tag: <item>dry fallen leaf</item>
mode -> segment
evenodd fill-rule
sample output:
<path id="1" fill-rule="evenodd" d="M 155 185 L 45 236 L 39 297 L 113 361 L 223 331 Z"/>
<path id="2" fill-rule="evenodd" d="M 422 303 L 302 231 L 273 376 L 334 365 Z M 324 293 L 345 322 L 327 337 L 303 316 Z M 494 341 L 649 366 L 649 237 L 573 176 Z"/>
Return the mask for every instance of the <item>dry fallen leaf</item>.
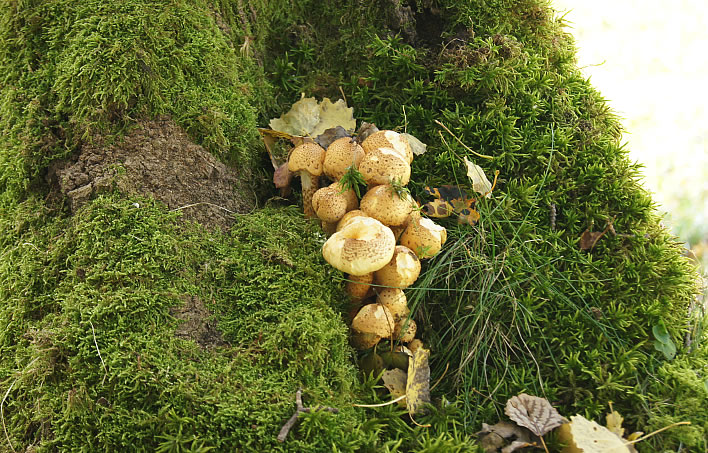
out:
<path id="1" fill-rule="evenodd" d="M 327 149 L 331 143 L 342 137 L 349 137 L 350 135 L 343 127 L 338 125 L 338 126 L 326 130 L 315 138 L 315 142 L 325 149 Z"/>
<path id="2" fill-rule="evenodd" d="M 553 429 L 567 422 L 546 399 L 537 397 L 523 393 L 519 395 L 511 398 L 506 402 L 505 412 L 512 420 L 521 426 L 525 427 L 538 436 L 542 436 Z"/>
<path id="3" fill-rule="evenodd" d="M 597 242 L 604 234 L 604 232 L 592 232 L 588 229 L 586 229 L 581 236 L 580 241 L 580 250 L 587 251 L 593 248 Z"/>
<path id="4" fill-rule="evenodd" d="M 624 420 L 620 413 L 616 411 L 612 411 L 611 413 L 606 415 L 606 425 L 609 430 L 622 438 L 624 435 L 625 430 L 622 426 L 623 420 Z"/>
<path id="5" fill-rule="evenodd" d="M 480 440 L 480 443 L 486 452 L 497 452 L 500 448 L 502 452 L 512 452 L 519 448 L 535 445 L 532 440 L 532 435 L 529 430 L 513 423 L 504 421 L 501 421 L 494 425 L 489 425 L 482 422 L 482 430 L 476 433 Z"/>
<path id="6" fill-rule="evenodd" d="M 406 133 L 402 133 L 401 136 L 407 140 L 409 144 L 414 155 L 417 156 L 424 154 L 427 150 L 427 145 L 422 142 L 414 136 Z"/>
<path id="7" fill-rule="evenodd" d="M 408 411 L 411 416 L 417 413 L 423 412 L 425 404 L 430 402 L 430 370 L 428 362 L 430 350 L 419 347 L 413 354 L 413 356 L 409 359 L 408 368 L 406 390 L 406 402 Z"/>
<path id="8" fill-rule="evenodd" d="M 279 118 L 271 119 L 269 123 L 272 130 L 291 135 L 316 137 L 322 134 L 328 129 L 340 126 L 350 133 L 354 131 L 356 124 L 353 114 L 353 108 L 347 107 L 345 101 L 341 99 L 333 103 L 330 99 L 324 98 L 320 104 L 313 98 L 303 98 L 292 105 L 290 110 Z"/>
<path id="9" fill-rule="evenodd" d="M 407 394 L 406 392 L 407 378 L 407 373 L 400 369 L 396 368 L 392 370 L 385 370 L 382 374 L 382 378 L 384 385 L 389 391 L 391 395 L 394 399 Z M 401 406 L 405 406 L 407 404 L 402 400 L 397 403 Z"/>
<path id="10" fill-rule="evenodd" d="M 368 136 L 379 131 L 378 127 L 374 123 L 362 122 L 356 134 L 356 139 L 357 143 L 361 144 Z"/>
<path id="11" fill-rule="evenodd" d="M 348 133 L 353 133 L 356 127 L 356 122 L 353 116 L 353 107 L 347 107 L 346 103 L 342 98 L 333 103 L 328 98 L 324 98 L 319 105 L 319 121 L 309 133 L 313 138 L 322 134 L 327 130 L 341 125 Z"/>
<path id="12" fill-rule="evenodd" d="M 559 439 L 568 445 L 561 452 L 563 453 L 630 453 L 630 450 L 623 439 L 608 429 L 598 424 L 579 415 L 571 416 L 571 423 L 563 424 L 559 430 Z"/>
<path id="13" fill-rule="evenodd" d="M 473 189 L 487 198 L 491 198 L 492 185 L 484 173 L 483 169 L 470 161 L 464 156 L 464 161 L 467 168 L 467 175 L 472 182 Z"/>
<path id="14" fill-rule="evenodd" d="M 281 189 L 281 196 L 286 197 L 290 194 L 290 184 L 292 180 L 293 174 L 288 170 L 288 166 L 287 162 L 276 169 L 274 173 L 273 180 L 274 183 L 277 188 Z"/>

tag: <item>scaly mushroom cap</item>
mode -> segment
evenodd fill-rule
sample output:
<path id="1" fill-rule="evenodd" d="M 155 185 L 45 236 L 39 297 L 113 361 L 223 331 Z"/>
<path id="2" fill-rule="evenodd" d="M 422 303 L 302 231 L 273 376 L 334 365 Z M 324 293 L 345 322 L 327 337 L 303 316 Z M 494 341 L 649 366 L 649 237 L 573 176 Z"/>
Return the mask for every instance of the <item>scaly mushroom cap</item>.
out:
<path id="1" fill-rule="evenodd" d="M 391 313 L 387 308 L 377 303 L 364 305 L 353 320 L 351 324 L 352 329 L 360 333 L 364 333 L 373 334 L 384 338 L 389 337 L 393 334 L 395 322 Z"/>
<path id="2" fill-rule="evenodd" d="M 415 282 L 419 275 L 421 270 L 421 264 L 419 258 L 412 250 L 407 247 L 399 244 L 395 249 L 393 258 L 387 265 L 374 273 L 374 277 L 378 285 L 390 287 L 405 288 L 409 286 Z"/>
<path id="3" fill-rule="evenodd" d="M 340 231 L 342 229 L 351 222 L 354 218 L 359 217 L 369 217 L 367 214 L 360 210 L 356 209 L 355 210 L 349 211 L 343 216 L 337 224 L 337 227 L 336 231 Z"/>
<path id="4" fill-rule="evenodd" d="M 397 132 L 389 130 L 382 130 L 368 136 L 361 145 L 365 153 L 368 153 L 375 149 L 385 147 L 393 149 L 405 159 L 409 165 L 413 159 L 413 152 L 407 140 Z"/>
<path id="5" fill-rule="evenodd" d="M 379 290 L 376 302 L 389 309 L 395 321 L 408 317 L 410 311 L 407 305 L 407 299 L 403 290 L 396 288 L 386 288 Z"/>
<path id="6" fill-rule="evenodd" d="M 404 224 L 415 207 L 415 202 L 409 194 L 405 193 L 399 196 L 390 185 L 386 184 L 373 187 L 362 197 L 359 208 L 369 216 L 378 220 L 388 226 L 398 226 Z"/>
<path id="7" fill-rule="evenodd" d="M 365 299 L 370 292 L 372 282 L 373 284 L 374 273 L 372 272 L 360 276 L 348 275 L 348 280 L 345 285 L 345 291 L 349 294 L 353 301 L 359 301 Z"/>
<path id="8" fill-rule="evenodd" d="M 417 324 L 413 319 L 403 318 L 396 322 L 395 327 L 394 325 L 393 339 L 406 343 L 413 341 L 417 330 Z"/>
<path id="9" fill-rule="evenodd" d="M 344 193 L 340 193 L 337 187 L 331 185 L 318 190 L 313 194 L 312 201 L 312 206 L 318 218 L 325 222 L 335 223 L 341 219 L 347 211 L 347 198 Z"/>
<path id="10" fill-rule="evenodd" d="M 365 154 L 363 148 L 350 137 L 342 137 L 331 143 L 327 148 L 324 163 L 324 173 L 330 178 L 334 180 L 340 180 L 350 166 L 358 169 L 360 163 Z"/>
<path id="11" fill-rule="evenodd" d="M 383 338 L 375 334 L 367 333 L 362 333 L 354 331 L 350 337 L 350 342 L 353 347 L 358 350 L 365 350 L 373 347 Z"/>
<path id="12" fill-rule="evenodd" d="M 315 143 L 305 143 L 294 148 L 290 154 L 288 161 L 288 170 L 300 176 L 302 185 L 303 197 L 303 211 L 307 217 L 313 217 L 315 214 L 312 205 L 312 197 L 319 186 L 319 177 L 323 171 L 323 164 L 325 156 L 325 150 L 320 146 Z"/>
<path id="13" fill-rule="evenodd" d="M 431 219 L 420 217 L 422 218 L 412 219 L 400 238 L 400 244 L 405 246 L 414 251 L 420 259 L 430 258 L 439 252 L 447 237 L 445 228 L 436 224 Z"/>
<path id="14" fill-rule="evenodd" d="M 387 264 L 392 258 L 395 248 L 395 238 L 392 231 L 380 222 L 372 218 L 360 217 L 354 219 L 342 229 L 331 236 L 325 243 L 322 250 L 324 259 L 331 265 L 341 271 L 358 276 L 378 270 Z"/>
<path id="15" fill-rule="evenodd" d="M 384 147 L 380 147 L 372 150 L 366 153 L 359 165 L 359 170 L 367 184 L 371 187 L 382 184 L 387 184 L 396 179 L 403 186 L 407 185 L 410 179 L 411 168 L 408 162 L 396 151 L 392 148 Z"/>
<path id="16" fill-rule="evenodd" d="M 333 183 L 329 186 L 335 189 L 345 197 L 347 204 L 346 211 L 348 212 L 353 210 L 357 210 L 359 206 L 359 200 L 357 197 L 356 192 L 352 189 L 344 190 L 344 187 L 338 181 Z"/>

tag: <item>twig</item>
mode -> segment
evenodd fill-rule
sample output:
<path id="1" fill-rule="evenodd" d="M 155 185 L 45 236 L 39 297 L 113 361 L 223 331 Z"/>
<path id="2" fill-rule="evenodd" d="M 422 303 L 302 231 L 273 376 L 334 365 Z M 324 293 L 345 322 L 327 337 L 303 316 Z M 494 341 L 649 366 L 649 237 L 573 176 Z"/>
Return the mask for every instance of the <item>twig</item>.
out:
<path id="1" fill-rule="evenodd" d="M 322 406 L 310 407 L 304 407 L 302 401 L 302 390 L 301 388 L 296 391 L 296 402 L 297 408 L 295 412 L 282 427 L 277 437 L 278 442 L 284 442 L 289 432 L 295 424 L 301 413 L 309 413 L 315 411 L 323 410 L 337 414 L 340 410 L 336 408 Z"/>
<path id="2" fill-rule="evenodd" d="M 382 407 L 394 404 L 404 399 L 408 395 L 401 395 L 401 396 L 393 400 L 382 403 L 376 404 L 353 404 L 354 407 L 360 407 L 369 408 L 378 407 Z"/>
<path id="3" fill-rule="evenodd" d="M 6 427 L 4 416 L 4 411 L 3 407 L 6 400 L 13 387 L 17 381 L 17 379 L 15 379 L 10 386 L 3 397 L 2 401 L 0 403 L 0 418 L 2 422 L 4 433 L 8 443 L 13 453 L 17 453 L 13 446 Z"/>
<path id="4" fill-rule="evenodd" d="M 456 135 L 441 122 L 439 120 L 435 120 L 435 123 L 441 126 L 442 127 L 449 133 L 466 149 L 470 152 L 479 157 L 487 159 L 493 159 L 493 156 L 485 155 L 479 153 L 473 150 L 459 139 Z"/>
<path id="5" fill-rule="evenodd" d="M 201 205 L 208 205 L 216 208 L 221 209 L 230 213 L 236 215 L 237 213 L 226 208 L 209 202 L 197 202 L 199 203 L 195 203 L 182 206 L 170 210 L 170 212 L 176 211 L 184 209 Z"/>
<path id="6" fill-rule="evenodd" d="M 94 342 L 95 345 L 104 370 L 104 376 L 101 385 L 104 385 L 106 377 L 107 377 L 107 369 L 104 361 L 101 355 L 97 341 L 93 324 L 90 321 L 90 325 L 92 330 Z"/>

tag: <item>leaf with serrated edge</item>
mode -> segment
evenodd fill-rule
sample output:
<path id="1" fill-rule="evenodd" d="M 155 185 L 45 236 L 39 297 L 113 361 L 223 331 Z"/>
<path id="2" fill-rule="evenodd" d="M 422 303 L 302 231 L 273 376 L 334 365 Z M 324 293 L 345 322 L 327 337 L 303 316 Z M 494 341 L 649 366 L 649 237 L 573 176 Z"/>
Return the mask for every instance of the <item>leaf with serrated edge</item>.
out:
<path id="1" fill-rule="evenodd" d="M 624 420 L 620 413 L 616 411 L 612 411 L 611 413 L 606 415 L 606 425 L 609 430 L 614 433 L 623 438 L 625 430 L 622 426 L 623 420 Z"/>
<path id="2" fill-rule="evenodd" d="M 472 182 L 473 190 L 488 198 L 492 197 L 491 196 L 492 185 L 486 176 L 482 168 L 468 160 L 465 156 L 464 161 L 467 168 L 467 175 Z"/>
<path id="3" fill-rule="evenodd" d="M 553 429 L 567 422 L 546 399 L 537 397 L 523 393 L 511 398 L 506 402 L 505 412 L 512 420 L 521 426 L 528 428 L 531 432 L 539 436 L 542 436 Z"/>
<path id="4" fill-rule="evenodd" d="M 631 451 L 624 440 L 606 428 L 593 421 L 585 419 L 582 415 L 571 416 L 571 422 L 563 425 L 559 428 L 558 435 L 559 439 L 568 446 L 562 451 L 565 453 L 630 453 Z"/>
<path id="5" fill-rule="evenodd" d="M 308 133 L 313 137 L 323 134 L 325 130 L 339 126 L 343 127 L 347 132 L 352 133 L 356 127 L 356 122 L 353 116 L 353 108 L 347 106 L 345 101 L 340 99 L 333 103 L 328 98 L 324 98 L 319 105 L 319 121 Z"/>
<path id="6" fill-rule="evenodd" d="M 279 118 L 271 119 L 269 123 L 271 129 L 292 135 L 301 136 L 305 136 L 309 134 L 320 121 L 320 107 L 315 98 L 303 98 L 293 104 L 290 110 Z"/>
<path id="7" fill-rule="evenodd" d="M 428 360 L 430 351 L 423 348 L 419 348 L 413 354 L 408 364 L 408 368 L 406 388 L 406 399 L 407 409 L 410 415 L 422 412 L 425 403 L 430 403 L 430 370 Z"/>

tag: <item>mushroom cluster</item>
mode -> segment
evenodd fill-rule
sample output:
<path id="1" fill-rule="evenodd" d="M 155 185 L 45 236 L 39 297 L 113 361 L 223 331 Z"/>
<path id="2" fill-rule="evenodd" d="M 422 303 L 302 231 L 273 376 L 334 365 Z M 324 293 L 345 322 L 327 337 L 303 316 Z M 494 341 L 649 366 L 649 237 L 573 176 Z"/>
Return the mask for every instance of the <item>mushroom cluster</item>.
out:
<path id="1" fill-rule="evenodd" d="M 303 183 L 304 215 L 319 218 L 326 233 L 331 235 L 322 247 L 323 258 L 331 265 L 347 274 L 346 290 L 354 303 L 351 325 L 353 346 L 361 350 L 371 348 L 386 338 L 408 344 L 421 344 L 415 338 L 417 327 L 411 316 L 404 290 L 415 282 L 421 270 L 421 260 L 433 257 L 446 241 L 446 229 L 421 216 L 419 206 L 405 187 L 410 179 L 413 154 L 406 138 L 394 131 L 382 130 L 370 134 L 360 143 L 352 137 L 339 138 L 324 148 L 314 144 L 304 144 L 292 151 L 288 165 L 291 171 L 299 173 Z M 342 177 L 354 168 L 361 174 L 368 190 L 359 200 L 354 190 L 342 183 Z M 320 175 L 324 175 L 333 182 L 321 189 L 318 185 Z"/>

